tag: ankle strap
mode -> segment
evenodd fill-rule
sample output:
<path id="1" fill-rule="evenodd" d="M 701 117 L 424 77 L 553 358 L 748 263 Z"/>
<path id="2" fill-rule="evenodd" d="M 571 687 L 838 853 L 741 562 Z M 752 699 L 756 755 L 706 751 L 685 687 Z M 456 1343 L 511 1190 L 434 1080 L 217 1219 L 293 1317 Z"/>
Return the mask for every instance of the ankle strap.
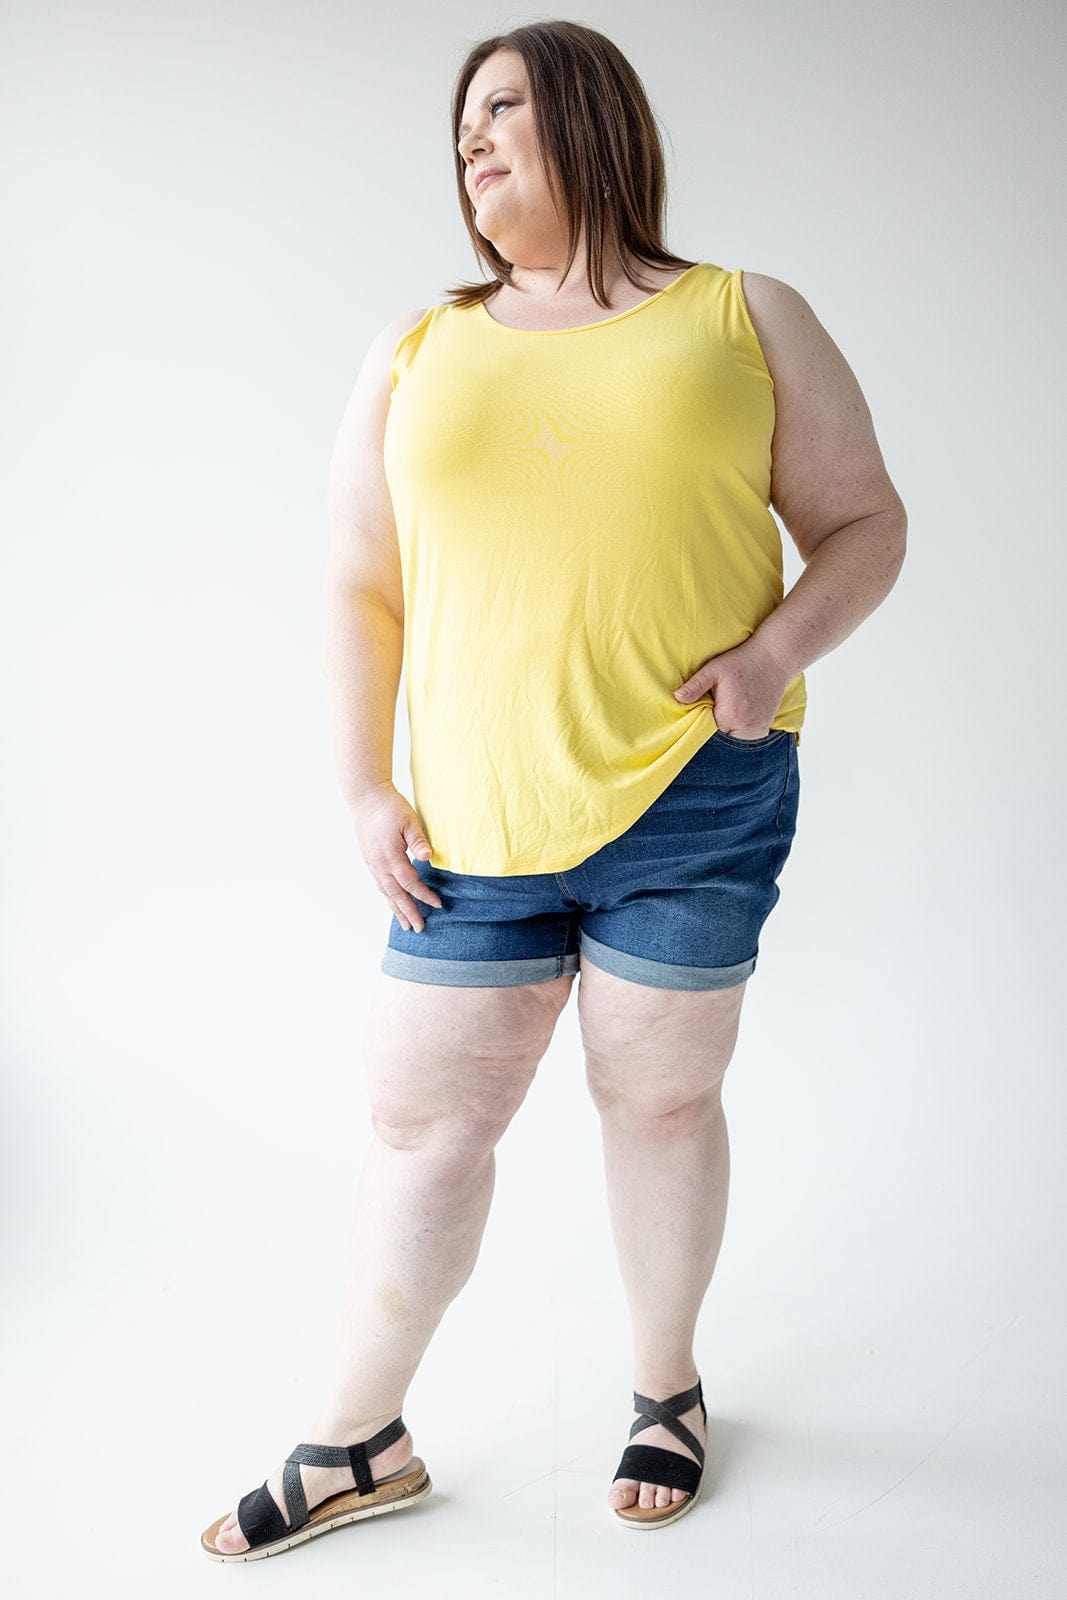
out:
<path id="1" fill-rule="evenodd" d="M 374 1483 L 369 1466 L 369 1457 L 375 1455 L 402 1437 L 406 1429 L 401 1415 L 367 1440 L 348 1446 L 328 1446 L 304 1443 L 297 1446 L 287 1458 L 287 1465 L 283 1472 L 283 1484 L 288 1500 L 289 1486 L 293 1485 L 295 1495 L 303 1498 L 299 1488 L 299 1465 L 326 1467 L 350 1467 L 358 1493 L 365 1494 L 373 1493 Z"/>

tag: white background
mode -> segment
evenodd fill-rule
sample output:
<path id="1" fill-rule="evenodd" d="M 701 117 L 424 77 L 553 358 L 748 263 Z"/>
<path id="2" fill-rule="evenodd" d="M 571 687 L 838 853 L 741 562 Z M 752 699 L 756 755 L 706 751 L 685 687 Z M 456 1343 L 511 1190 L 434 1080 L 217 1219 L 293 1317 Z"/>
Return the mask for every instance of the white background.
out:
<path id="1" fill-rule="evenodd" d="M 592 5 L 564 15 L 607 32 L 635 64 L 665 131 L 669 244 L 682 255 L 779 277 L 802 292 L 854 367 L 909 517 L 909 557 L 888 601 L 841 647 L 809 669 L 799 827 L 725 1084 L 733 1173 L 726 1238 L 697 1334 L 711 1436 L 703 1502 L 653 1542 L 613 1523 L 605 1500 L 632 1419 L 629 1323 L 608 1228 L 596 1115 L 587 1096 L 573 996 L 522 1110 L 499 1145 L 496 1194 L 476 1272 L 437 1332 L 403 1408 L 438 1503 L 353 1526 L 277 1560 L 225 1570 L 199 1553 L 199 1532 L 279 1464 L 317 1408 L 334 1334 L 355 1177 L 371 1135 L 359 1049 L 390 914 L 366 872 L 333 772 L 319 655 L 327 460 L 365 348 L 383 323 L 481 274 L 458 215 L 447 110 L 456 69 L 475 40 L 542 15 L 481 4 L 8 3 L 0 14 L 3 104 L 3 868 L 5 1588 L 14 1595 L 190 1596 L 243 1585 L 332 1596 L 402 1583 L 434 1597 L 701 1594 L 819 1597 L 1049 1596 L 1062 1591 L 1064 1090 L 1062 316 L 1061 9 L 1051 4 L 792 3 Z M 401 695 L 395 781 L 411 796 Z M 801 566 L 786 536 L 787 588 Z"/>

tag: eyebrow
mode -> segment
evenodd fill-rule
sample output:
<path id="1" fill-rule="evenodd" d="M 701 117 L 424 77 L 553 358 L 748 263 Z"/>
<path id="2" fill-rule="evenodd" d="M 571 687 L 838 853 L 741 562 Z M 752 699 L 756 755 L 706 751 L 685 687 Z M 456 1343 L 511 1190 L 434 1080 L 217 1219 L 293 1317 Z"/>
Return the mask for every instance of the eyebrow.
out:
<path id="1" fill-rule="evenodd" d="M 519 93 L 520 92 L 505 85 L 489 91 L 482 102 L 482 107 L 486 108 L 494 95 L 501 92 Z M 469 129 L 469 123 L 462 123 L 458 131 L 458 135 L 461 139 Z"/>

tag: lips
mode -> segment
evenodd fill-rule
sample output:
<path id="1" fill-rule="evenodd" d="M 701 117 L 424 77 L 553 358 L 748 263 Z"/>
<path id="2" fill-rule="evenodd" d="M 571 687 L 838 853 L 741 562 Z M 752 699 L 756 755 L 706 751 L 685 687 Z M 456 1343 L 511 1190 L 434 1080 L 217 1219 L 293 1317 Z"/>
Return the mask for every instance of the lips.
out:
<path id="1" fill-rule="evenodd" d="M 486 183 L 496 176 L 506 175 L 505 169 L 491 169 L 480 174 L 476 180 L 475 185 L 476 192 L 480 192 Z"/>

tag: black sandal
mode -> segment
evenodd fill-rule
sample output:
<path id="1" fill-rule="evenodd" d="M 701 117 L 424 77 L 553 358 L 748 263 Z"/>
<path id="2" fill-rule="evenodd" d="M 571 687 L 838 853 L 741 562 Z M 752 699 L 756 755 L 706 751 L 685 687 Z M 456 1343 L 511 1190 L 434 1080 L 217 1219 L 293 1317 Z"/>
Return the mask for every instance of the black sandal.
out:
<path id="1" fill-rule="evenodd" d="M 266 1483 L 242 1497 L 237 1508 L 238 1526 L 250 1548 L 234 1553 L 219 1550 L 214 1540 L 228 1512 L 214 1522 L 201 1536 L 201 1547 L 211 1559 L 226 1562 L 244 1562 L 273 1555 L 350 1522 L 413 1505 L 431 1493 L 432 1484 L 423 1461 L 416 1456 L 401 1470 L 375 1481 L 371 1473 L 368 1460 L 404 1435 L 406 1428 L 400 1416 L 368 1440 L 348 1446 L 330 1446 L 302 1443 L 287 1457 L 283 1472 L 283 1493 L 291 1520 L 288 1525 Z M 308 1512 L 299 1465 L 351 1468 L 356 1488 L 334 1494 Z"/>
<path id="2" fill-rule="evenodd" d="M 695 1454 L 697 1461 L 662 1447 L 630 1444 L 624 1449 L 614 1481 L 624 1478 L 686 1491 L 687 1499 L 664 1506 L 611 1507 L 615 1517 L 628 1525 L 645 1528 L 673 1522 L 688 1512 L 697 1501 L 703 1481 L 705 1451 L 696 1437 L 678 1418 L 699 1403 L 706 1427 L 707 1415 L 699 1376 L 696 1385 L 661 1402 L 634 1392 L 634 1409 L 640 1413 L 631 1426 L 630 1437 L 654 1424 L 663 1425 Z"/>

